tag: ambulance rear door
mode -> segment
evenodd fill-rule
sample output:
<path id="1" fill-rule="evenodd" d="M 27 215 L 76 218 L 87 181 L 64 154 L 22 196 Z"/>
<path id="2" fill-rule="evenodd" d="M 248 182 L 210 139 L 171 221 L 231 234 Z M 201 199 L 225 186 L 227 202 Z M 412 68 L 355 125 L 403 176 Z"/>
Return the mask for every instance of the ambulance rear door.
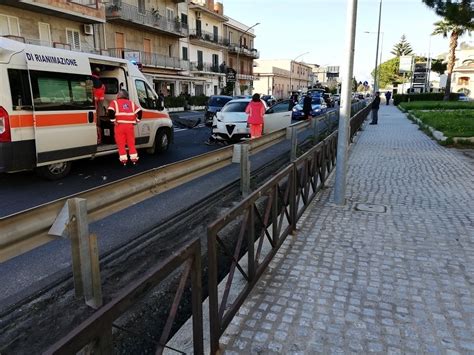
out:
<path id="1" fill-rule="evenodd" d="M 57 50 L 44 47 L 32 46 L 26 48 L 25 52 L 33 101 L 33 115 L 37 161 L 38 166 L 46 165 L 58 162 L 73 160 L 90 156 L 97 151 L 97 130 L 94 103 L 93 102 L 90 65 L 87 57 L 78 53 L 62 50 Z"/>

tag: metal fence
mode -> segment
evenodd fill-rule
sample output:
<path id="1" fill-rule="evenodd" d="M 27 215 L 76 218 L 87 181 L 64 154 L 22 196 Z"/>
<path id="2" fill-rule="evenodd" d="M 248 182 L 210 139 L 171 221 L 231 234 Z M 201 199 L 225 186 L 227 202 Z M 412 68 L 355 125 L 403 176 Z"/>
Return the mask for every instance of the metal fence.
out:
<path id="1" fill-rule="evenodd" d="M 296 224 L 316 194 L 322 187 L 335 166 L 337 150 L 337 130 L 300 157 L 280 173 L 251 194 L 238 205 L 208 227 L 209 297 L 211 355 L 219 351 L 219 339 L 269 263 L 289 234 L 296 229 Z M 351 119 L 351 138 L 359 130 L 369 111 L 371 106 L 364 107 L 366 102 L 355 103 L 352 108 L 358 113 Z M 218 273 L 220 269 L 227 269 L 222 264 L 223 257 L 231 263 L 224 290 L 219 300 L 219 285 Z M 237 270 L 245 281 L 244 287 L 233 292 L 234 298 L 230 299 L 231 290 Z M 233 243 L 229 247 L 229 240 L 224 241 L 222 233 L 228 234 L 231 226 L 241 226 Z M 246 270 L 241 264 L 247 252 Z"/>
<path id="2" fill-rule="evenodd" d="M 201 295 L 201 254 L 200 241 L 197 239 L 175 252 L 171 257 L 149 270 L 143 277 L 133 282 L 116 297 L 88 318 L 68 334 L 44 352 L 44 354 L 74 354 L 87 347 L 89 353 L 108 354 L 113 354 L 112 329 L 116 328 L 126 332 L 129 331 L 113 323 L 122 315 L 140 299 L 158 285 L 179 268 L 183 268 L 181 276 L 167 320 L 160 336 L 154 341 L 157 354 L 161 354 L 164 350 L 170 334 L 187 281 L 191 278 L 193 327 L 193 345 L 195 354 L 203 354 L 203 329 Z"/>

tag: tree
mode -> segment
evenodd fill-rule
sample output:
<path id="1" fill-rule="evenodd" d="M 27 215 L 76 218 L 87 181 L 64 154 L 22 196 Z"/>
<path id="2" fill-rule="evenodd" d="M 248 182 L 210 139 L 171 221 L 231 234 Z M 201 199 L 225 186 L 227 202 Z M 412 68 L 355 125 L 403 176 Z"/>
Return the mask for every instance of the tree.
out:
<path id="1" fill-rule="evenodd" d="M 455 0 L 457 1 L 449 0 L 422 0 L 427 6 L 433 9 L 439 16 L 443 17 L 448 21 L 454 24 L 462 26 L 473 26 L 474 22 L 474 8 L 472 5 L 472 0 Z"/>
<path id="2" fill-rule="evenodd" d="M 352 84 L 352 91 L 355 92 L 357 91 L 358 83 L 355 77 L 353 77 Z"/>
<path id="3" fill-rule="evenodd" d="M 399 43 L 396 43 L 393 48 L 391 52 L 391 53 L 397 57 L 403 56 L 405 55 L 409 55 L 413 53 L 413 50 L 410 43 L 406 40 L 406 36 L 402 35 Z"/>
<path id="4" fill-rule="evenodd" d="M 437 59 L 433 59 L 431 65 L 431 71 L 435 72 L 441 75 L 447 70 L 447 63 L 445 63 L 441 60 Z"/>
<path id="5" fill-rule="evenodd" d="M 445 38 L 450 37 L 449 51 L 447 69 L 447 79 L 444 100 L 448 100 L 451 89 L 451 79 L 456 59 L 456 53 L 455 53 L 458 43 L 459 37 L 466 33 L 469 33 L 474 30 L 474 24 L 467 26 L 463 26 L 446 20 L 435 22 L 435 29 L 432 35 L 441 35 Z"/>

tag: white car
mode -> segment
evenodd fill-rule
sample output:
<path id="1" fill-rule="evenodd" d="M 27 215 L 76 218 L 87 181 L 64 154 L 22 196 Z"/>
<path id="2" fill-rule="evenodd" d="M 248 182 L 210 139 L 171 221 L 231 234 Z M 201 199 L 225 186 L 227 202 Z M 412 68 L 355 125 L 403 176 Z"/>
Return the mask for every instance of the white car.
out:
<path id="1" fill-rule="evenodd" d="M 225 104 L 221 111 L 214 117 L 212 129 L 213 138 L 229 141 L 238 141 L 242 139 L 251 137 L 247 125 L 247 116 L 245 110 L 251 99 L 234 99 Z M 270 108 L 264 103 L 266 110 L 264 117 L 264 121 L 263 134 L 264 134 L 290 126 L 291 122 L 291 115 L 292 111 L 289 108 L 289 100 L 277 103 Z"/>

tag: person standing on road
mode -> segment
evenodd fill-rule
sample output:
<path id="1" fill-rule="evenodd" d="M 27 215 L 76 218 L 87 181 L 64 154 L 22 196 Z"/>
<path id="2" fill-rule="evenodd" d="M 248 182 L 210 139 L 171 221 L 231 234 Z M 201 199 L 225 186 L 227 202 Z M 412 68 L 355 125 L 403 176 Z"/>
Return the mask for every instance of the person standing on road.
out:
<path id="1" fill-rule="evenodd" d="M 262 135 L 263 127 L 263 119 L 265 112 L 265 106 L 260 98 L 260 94 L 253 94 L 252 99 L 247 106 L 245 111 L 248 115 L 247 123 L 250 127 L 250 133 L 251 139 L 257 138 Z"/>
<path id="2" fill-rule="evenodd" d="M 390 105 L 391 93 L 392 92 L 388 91 L 385 94 L 386 101 L 386 105 Z"/>
<path id="3" fill-rule="evenodd" d="M 114 123 L 114 133 L 115 139 L 118 149 L 120 162 L 125 166 L 126 166 L 128 160 L 126 146 L 128 147 L 128 152 L 131 162 L 135 165 L 138 160 L 138 155 L 135 146 L 135 141 L 134 126 L 141 120 L 142 114 L 142 109 L 129 99 L 128 91 L 121 89 L 117 95 L 117 99 L 111 102 L 108 108 L 108 114 L 111 122 Z"/>
<path id="4" fill-rule="evenodd" d="M 312 108 L 312 98 L 310 93 L 308 91 L 305 96 L 303 100 L 303 108 L 304 118 L 305 120 L 309 119 L 311 114 Z"/>
<path id="5" fill-rule="evenodd" d="M 371 112 L 372 110 L 372 122 L 369 124 L 373 125 L 376 125 L 378 122 L 378 112 L 380 105 L 380 92 L 377 91 L 375 94 L 375 97 L 372 103 Z"/>

